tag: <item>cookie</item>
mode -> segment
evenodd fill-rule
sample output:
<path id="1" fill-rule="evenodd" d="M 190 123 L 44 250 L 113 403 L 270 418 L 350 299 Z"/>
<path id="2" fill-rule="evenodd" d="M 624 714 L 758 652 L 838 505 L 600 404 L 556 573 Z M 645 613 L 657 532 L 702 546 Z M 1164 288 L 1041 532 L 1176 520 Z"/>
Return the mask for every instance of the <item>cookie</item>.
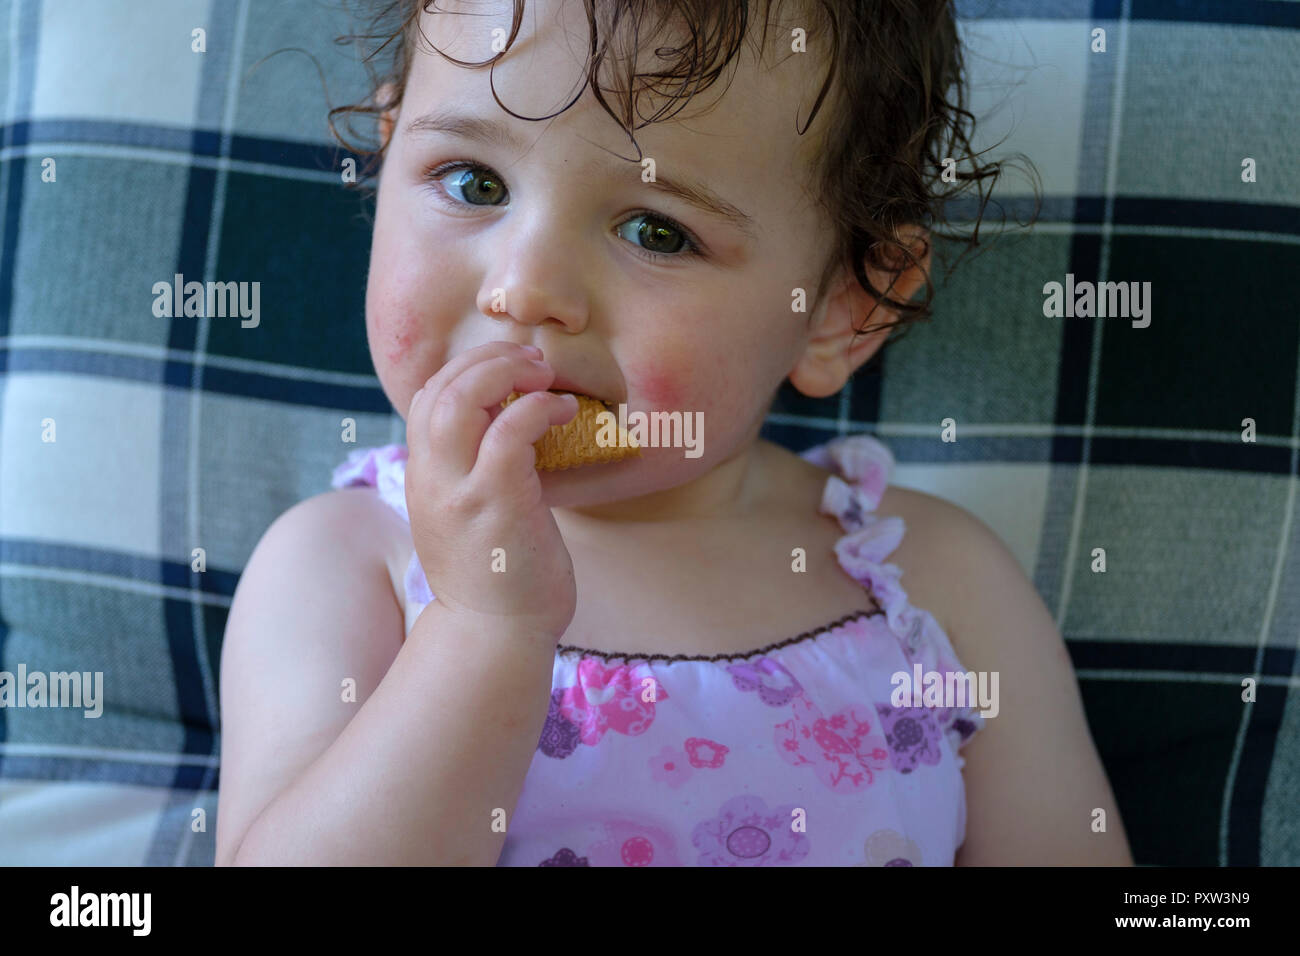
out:
<path id="1" fill-rule="evenodd" d="M 619 445 L 602 447 L 596 439 L 602 427 L 596 417 L 607 409 L 604 403 L 585 395 L 573 393 L 579 401 L 578 411 L 572 420 L 564 425 L 552 426 L 544 436 L 534 444 L 536 455 L 536 468 L 541 471 L 561 470 L 599 463 L 611 463 L 640 455 L 639 449 L 625 430 L 618 430 Z M 513 391 L 503 403 L 503 407 L 525 394 Z"/>

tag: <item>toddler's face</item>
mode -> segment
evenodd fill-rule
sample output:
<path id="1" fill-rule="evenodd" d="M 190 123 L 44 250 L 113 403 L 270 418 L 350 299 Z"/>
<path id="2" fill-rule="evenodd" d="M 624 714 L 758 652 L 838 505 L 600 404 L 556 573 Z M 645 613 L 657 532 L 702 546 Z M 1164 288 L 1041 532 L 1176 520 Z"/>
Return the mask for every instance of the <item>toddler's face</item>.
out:
<path id="1" fill-rule="evenodd" d="M 645 182 L 633 146 L 587 88 L 573 106 L 549 121 L 531 122 L 510 117 L 493 99 L 487 69 L 464 69 L 423 48 L 416 51 L 379 184 L 366 305 L 369 342 L 378 375 L 389 398 L 403 416 L 414 393 L 451 357 L 486 342 L 502 340 L 539 346 L 557 371 L 556 388 L 569 388 L 639 411 L 703 412 L 703 455 L 688 459 L 683 448 L 645 448 L 640 459 L 543 475 L 543 487 L 551 506 L 593 505 L 687 483 L 732 456 L 760 426 L 774 392 L 805 350 L 809 315 L 792 311 L 792 289 L 804 288 L 810 305 L 831 236 L 810 194 L 808 162 L 817 131 L 797 135 L 824 78 L 825 62 L 811 54 L 790 54 L 776 68 L 757 64 L 747 43 L 726 94 L 727 76 L 687 105 L 674 121 L 643 126 L 636 134 L 660 187 Z M 510 52 L 495 66 L 494 87 L 503 104 L 522 116 L 546 116 L 569 102 L 580 85 L 588 27 L 579 3 L 535 6 L 534 0 Z M 424 33 L 443 51 L 459 60 L 480 61 L 492 54 L 493 28 L 510 26 L 508 1 L 484 16 L 424 15 Z M 734 218 L 701 208 L 664 188 L 670 182 L 714 196 Z M 646 117 L 663 102 L 642 95 L 638 111 Z"/>

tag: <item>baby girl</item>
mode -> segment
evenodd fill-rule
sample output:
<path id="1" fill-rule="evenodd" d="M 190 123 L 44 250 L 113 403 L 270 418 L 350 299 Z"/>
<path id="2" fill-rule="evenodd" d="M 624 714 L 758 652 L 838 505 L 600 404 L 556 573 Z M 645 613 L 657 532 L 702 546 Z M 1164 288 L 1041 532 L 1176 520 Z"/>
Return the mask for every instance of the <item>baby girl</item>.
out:
<path id="1" fill-rule="evenodd" d="M 353 451 L 334 473 L 334 490 L 299 503 L 271 524 L 249 560 L 230 611 L 222 661 L 222 757 L 217 864 L 783 865 L 1132 864 L 1117 806 L 1092 742 L 1065 646 L 1052 618 L 1011 553 L 983 523 L 945 500 L 890 484 L 894 458 L 876 438 L 847 435 L 798 455 L 758 435 L 782 382 L 813 398 L 836 395 L 891 334 L 926 312 L 910 299 L 929 282 L 930 244 L 954 158 L 967 185 L 995 172 L 973 161 L 960 107 L 961 49 L 946 0 L 694 3 L 565 0 L 437 5 L 388 3 L 393 20 L 370 34 L 392 59 L 361 111 L 378 119 L 376 209 L 364 319 L 378 379 L 406 425 L 405 444 Z M 638 413 L 679 413 L 704 425 L 695 453 L 661 442 L 627 458 L 541 471 L 534 444 L 576 416 L 575 393 Z M 962 693 L 975 677 L 1001 694 L 996 706 Z"/>

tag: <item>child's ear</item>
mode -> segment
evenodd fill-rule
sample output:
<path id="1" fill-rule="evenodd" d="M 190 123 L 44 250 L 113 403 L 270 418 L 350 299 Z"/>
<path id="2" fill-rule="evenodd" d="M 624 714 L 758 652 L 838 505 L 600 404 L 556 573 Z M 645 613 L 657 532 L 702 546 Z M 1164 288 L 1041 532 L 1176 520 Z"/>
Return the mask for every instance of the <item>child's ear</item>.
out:
<path id="1" fill-rule="evenodd" d="M 891 329 L 877 327 L 897 321 L 900 312 L 882 303 L 862 288 L 848 268 L 841 270 L 812 318 L 805 348 L 787 377 L 806 396 L 817 398 L 837 394 L 856 370 L 877 352 L 889 336 Z M 909 266 L 907 257 L 895 247 L 888 247 L 882 256 L 895 271 L 876 267 L 868 260 L 864 262 L 864 269 L 873 286 L 888 293 L 894 300 L 909 301 L 924 283 L 931 262 L 929 232 L 916 225 L 899 230 L 899 242 L 910 243 L 911 254 L 919 263 Z M 856 329 L 871 329 L 866 334 L 855 335 Z"/>
<path id="2" fill-rule="evenodd" d="M 384 83 L 376 91 L 373 104 L 383 110 L 378 116 L 381 150 L 386 151 L 390 140 L 398 112 L 398 105 L 392 102 L 392 98 L 395 92 L 395 86 L 391 83 Z"/>

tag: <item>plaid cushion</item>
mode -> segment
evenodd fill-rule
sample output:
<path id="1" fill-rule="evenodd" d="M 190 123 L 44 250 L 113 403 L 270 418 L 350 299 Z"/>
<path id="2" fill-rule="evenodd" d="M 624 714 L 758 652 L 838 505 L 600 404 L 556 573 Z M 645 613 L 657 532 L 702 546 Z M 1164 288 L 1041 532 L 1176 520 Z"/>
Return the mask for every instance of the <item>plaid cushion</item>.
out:
<path id="1" fill-rule="evenodd" d="M 1300 679 L 1300 521 L 1294 520 L 1300 395 L 1300 191 L 1297 186 L 1300 3 L 1247 0 L 971 0 L 960 5 L 982 145 L 1029 154 L 1042 176 L 1046 202 L 1038 226 L 966 262 L 939 290 L 934 323 L 916 328 L 834 398 L 816 401 L 782 390 L 764 433 L 797 451 L 847 432 L 875 431 L 898 456 L 897 481 L 957 501 L 989 523 L 1016 553 L 1061 627 L 1077 668 L 1092 731 L 1114 786 L 1139 864 L 1300 864 Z M 332 38 L 351 26 L 335 5 L 303 0 L 0 0 L 3 129 L 0 182 L 0 670 L 103 672 L 103 716 L 87 720 L 80 710 L 0 708 L 0 863 L 207 865 L 213 861 L 219 744 L 217 675 L 225 620 L 239 573 L 267 525 L 297 501 L 327 489 L 331 471 L 353 448 L 403 440 L 404 429 L 372 375 L 362 318 L 369 235 L 360 199 L 342 188 L 325 126 L 326 107 L 364 94 L 362 69 Z M 1152 324 L 1135 329 L 1127 319 L 1045 318 L 1042 286 L 1067 278 L 1152 283 Z M 152 285 L 180 273 L 188 280 L 260 281 L 262 322 L 154 316 Z M 994 196 L 1013 214 L 1026 208 L 1027 180 L 1007 180 Z M 342 417 L 357 420 L 357 446 L 340 442 Z M 1090 52 L 1090 30 L 1106 30 L 1107 53 Z M 1256 702 L 1241 702 L 1244 676 L 1258 678 Z M 940 441 L 943 419 L 956 419 L 959 441 Z M 1090 570 L 1096 547 L 1107 550 L 1107 573 Z M 1242 158 L 1255 159 L 1257 181 L 1241 181 Z M 206 53 L 191 51 L 193 28 L 206 30 Z M 1257 441 L 1241 441 L 1242 419 L 1254 419 Z M 205 549 L 206 571 L 191 571 L 193 548 Z"/>

